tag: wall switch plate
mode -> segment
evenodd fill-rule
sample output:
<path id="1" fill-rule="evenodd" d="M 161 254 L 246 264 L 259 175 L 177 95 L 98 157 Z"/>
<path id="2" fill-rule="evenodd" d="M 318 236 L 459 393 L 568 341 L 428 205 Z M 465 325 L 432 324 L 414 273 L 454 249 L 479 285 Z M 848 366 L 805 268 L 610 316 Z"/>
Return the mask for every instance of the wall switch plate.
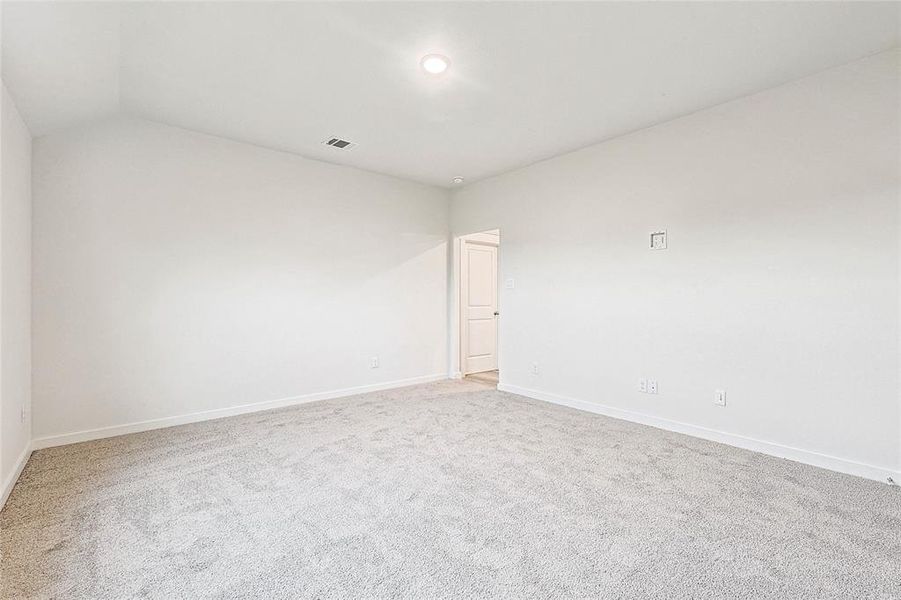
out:
<path id="1" fill-rule="evenodd" d="M 725 390 L 715 390 L 714 404 L 720 406 L 726 406 L 726 394 Z"/>
<path id="2" fill-rule="evenodd" d="M 375 368 L 379 368 L 379 358 L 376 356 L 370 358 L 370 368 L 375 369 Z"/>
<path id="3" fill-rule="evenodd" d="M 650 250 L 659 250 L 667 248 L 667 234 L 666 230 L 658 230 L 650 234 Z"/>
<path id="4" fill-rule="evenodd" d="M 513 278 L 506 278 L 505 281 L 504 285 L 506 289 L 514 289 L 515 285 L 515 282 Z"/>
<path id="5" fill-rule="evenodd" d="M 539 374 L 539 367 L 538 363 L 532 363 L 532 374 L 537 375 Z"/>
<path id="6" fill-rule="evenodd" d="M 651 394 L 657 394 L 658 392 L 658 385 L 656 380 L 648 380 L 647 386 L 648 388 L 648 393 Z"/>
<path id="7" fill-rule="evenodd" d="M 648 383 L 646 379 L 640 379 L 638 385 L 638 391 L 642 393 L 647 393 L 648 391 Z"/>

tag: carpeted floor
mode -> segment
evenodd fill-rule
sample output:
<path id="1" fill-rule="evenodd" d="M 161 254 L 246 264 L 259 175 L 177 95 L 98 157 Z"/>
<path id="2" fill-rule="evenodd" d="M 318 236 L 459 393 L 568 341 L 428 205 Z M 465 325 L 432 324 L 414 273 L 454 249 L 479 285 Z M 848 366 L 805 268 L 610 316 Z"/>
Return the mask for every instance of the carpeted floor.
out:
<path id="1" fill-rule="evenodd" d="M 383 392 L 35 452 L 2 514 L 2 597 L 117 598 L 362 598 L 515 597 L 865 599 L 901 598 L 901 489 L 679 435 L 521 398 L 474 382 L 452 381 Z"/>
<path id="2" fill-rule="evenodd" d="M 489 385 L 496 387 L 499 382 L 499 371 L 497 370 L 483 372 L 470 374 L 465 377 L 466 380 Z"/>

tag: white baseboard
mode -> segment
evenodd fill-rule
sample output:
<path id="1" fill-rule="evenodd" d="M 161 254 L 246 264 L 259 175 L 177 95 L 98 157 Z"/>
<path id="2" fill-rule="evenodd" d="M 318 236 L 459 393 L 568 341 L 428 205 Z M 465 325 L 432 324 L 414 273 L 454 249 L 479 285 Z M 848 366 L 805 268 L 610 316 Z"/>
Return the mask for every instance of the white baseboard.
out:
<path id="1" fill-rule="evenodd" d="M 688 435 L 814 466 L 887 483 L 891 477 L 895 484 L 901 484 L 901 472 L 881 467 L 853 461 L 802 449 L 711 429 L 636 412 L 617 408 L 508 384 L 501 383 L 497 386 L 499 390 L 535 399 L 628 421 Z"/>
<path id="2" fill-rule="evenodd" d="M 442 373 L 368 385 L 353 387 L 237 406 L 131 423 L 37 438 L 32 441 L 32 448 L 36 450 L 163 428 L 210 420 L 331 399 L 443 380 L 448 378 L 446 373 Z"/>
<path id="3" fill-rule="evenodd" d="M 30 443 L 23 450 L 19 457 L 13 470 L 3 482 L 0 492 L 0 511 L 4 507 L 7 500 L 30 457 L 32 450 Z"/>

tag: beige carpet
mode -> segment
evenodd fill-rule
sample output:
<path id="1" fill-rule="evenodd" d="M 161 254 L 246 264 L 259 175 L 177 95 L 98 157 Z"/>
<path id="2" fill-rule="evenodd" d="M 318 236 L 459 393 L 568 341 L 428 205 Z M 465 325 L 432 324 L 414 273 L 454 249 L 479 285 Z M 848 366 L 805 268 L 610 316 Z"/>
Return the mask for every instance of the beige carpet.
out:
<path id="1" fill-rule="evenodd" d="M 499 371 L 494 370 L 483 372 L 470 374 L 465 377 L 466 380 L 484 384 L 491 385 L 496 387 L 499 382 Z"/>
<path id="2" fill-rule="evenodd" d="M 901 598 L 901 495 L 899 489 L 658 430 L 517 397 L 471 382 L 455 381 L 366 395 L 35 452 L 0 518 L 2 545 L 2 597 L 115 598 L 451 598 L 515 597 L 858 599 Z"/>

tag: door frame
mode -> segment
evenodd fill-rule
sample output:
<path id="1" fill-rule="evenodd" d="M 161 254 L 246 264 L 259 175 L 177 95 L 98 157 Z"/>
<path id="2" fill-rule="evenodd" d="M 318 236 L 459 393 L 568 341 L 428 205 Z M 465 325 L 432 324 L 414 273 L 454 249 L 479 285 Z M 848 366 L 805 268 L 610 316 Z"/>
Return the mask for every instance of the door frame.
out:
<path id="1" fill-rule="evenodd" d="M 456 273 L 456 282 L 454 299 L 457 306 L 454 312 L 456 320 L 456 352 L 452 354 L 456 364 L 451 366 L 452 377 L 459 378 L 464 376 L 465 356 L 465 334 L 466 306 L 463 300 L 463 262 L 465 258 L 465 243 L 497 247 L 496 286 L 497 284 L 496 295 L 499 313 L 501 300 L 501 262 L 500 233 L 499 229 L 490 229 L 474 233 L 460 236 L 455 241 L 456 260 L 454 262 L 454 269 Z M 496 333 L 495 351 L 498 357 L 498 369 L 500 365 L 500 322 L 498 318 Z"/>

